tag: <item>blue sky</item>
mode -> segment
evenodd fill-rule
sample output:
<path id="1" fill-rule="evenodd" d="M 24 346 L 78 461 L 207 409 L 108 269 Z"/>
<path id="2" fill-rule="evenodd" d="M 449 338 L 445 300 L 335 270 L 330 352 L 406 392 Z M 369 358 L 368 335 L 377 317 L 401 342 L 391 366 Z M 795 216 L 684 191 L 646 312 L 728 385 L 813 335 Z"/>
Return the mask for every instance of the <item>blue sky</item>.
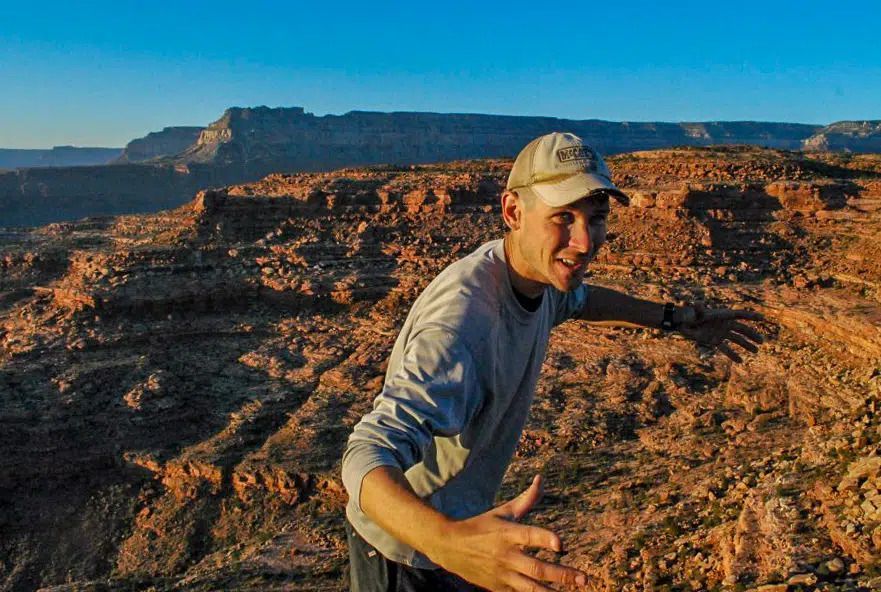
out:
<path id="1" fill-rule="evenodd" d="M 467 112 L 641 121 L 754 120 L 824 123 L 845 119 L 881 119 L 881 5 L 875 2 L 625 2 L 390 2 L 176 2 L 55 2 L 25 3 L 0 0 L 0 147 L 121 146 L 133 138 L 169 125 L 208 125 L 230 106 L 301 106 L 318 115 L 353 110 Z"/>

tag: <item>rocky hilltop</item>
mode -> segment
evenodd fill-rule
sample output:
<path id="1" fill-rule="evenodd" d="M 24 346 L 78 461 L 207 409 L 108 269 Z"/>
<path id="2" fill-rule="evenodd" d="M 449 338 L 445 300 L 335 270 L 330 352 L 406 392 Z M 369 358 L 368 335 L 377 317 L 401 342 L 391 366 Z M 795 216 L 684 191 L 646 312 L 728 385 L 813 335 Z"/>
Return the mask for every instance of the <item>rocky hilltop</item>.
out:
<path id="1" fill-rule="evenodd" d="M 133 140 L 126 145 L 118 159 L 117 163 L 139 163 L 165 156 L 175 155 L 187 149 L 197 141 L 201 132 L 206 128 L 195 126 L 179 126 L 177 127 L 166 127 L 158 132 L 151 132 L 144 137 Z"/>
<path id="2" fill-rule="evenodd" d="M 59 224 L 0 235 L 0 587 L 9 591 L 201 590 L 345 590 L 344 503 L 338 465 L 348 432 L 381 388 L 386 359 L 411 302 L 441 268 L 502 231 L 498 201 L 511 161 L 489 160 L 436 165 L 354 168 L 328 173 L 271 175 L 259 181 L 203 192 L 181 208 L 153 214 Z M 738 366 L 659 332 L 565 323 L 554 331 L 530 420 L 504 484 L 503 498 L 523 488 L 537 471 L 547 476 L 547 494 L 531 521 L 560 531 L 568 552 L 562 559 L 591 573 L 591 589 L 607 591 L 718 590 L 881 590 L 881 245 L 881 156 L 794 153 L 742 147 L 645 151 L 609 158 L 616 182 L 634 196 L 631 208 L 613 207 L 608 244 L 594 263 L 589 281 L 661 300 L 690 300 L 752 308 L 765 313 L 768 343 Z"/>

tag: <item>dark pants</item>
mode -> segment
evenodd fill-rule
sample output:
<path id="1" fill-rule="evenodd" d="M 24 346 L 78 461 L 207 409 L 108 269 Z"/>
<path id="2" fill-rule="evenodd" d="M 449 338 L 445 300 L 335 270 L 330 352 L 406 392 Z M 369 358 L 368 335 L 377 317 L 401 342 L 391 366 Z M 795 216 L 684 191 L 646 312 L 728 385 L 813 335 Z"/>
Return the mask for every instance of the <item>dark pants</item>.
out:
<path id="1" fill-rule="evenodd" d="M 440 569 L 419 569 L 388 560 L 361 537 L 346 520 L 346 527 L 350 558 L 350 592 L 480 592 L 482 589 L 469 583 L 455 575 Z"/>

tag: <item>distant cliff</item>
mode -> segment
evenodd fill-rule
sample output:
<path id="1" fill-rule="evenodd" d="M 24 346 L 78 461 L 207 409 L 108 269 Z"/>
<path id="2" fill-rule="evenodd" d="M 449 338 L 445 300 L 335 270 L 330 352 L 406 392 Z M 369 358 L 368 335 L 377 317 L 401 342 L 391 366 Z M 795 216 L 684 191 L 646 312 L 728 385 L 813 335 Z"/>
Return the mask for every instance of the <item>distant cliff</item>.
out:
<path id="1" fill-rule="evenodd" d="M 121 152 L 120 148 L 57 146 L 50 149 L 18 149 L 0 148 L 0 169 L 9 169 L 33 167 L 84 166 L 106 164 L 118 157 Z"/>
<path id="2" fill-rule="evenodd" d="M 127 144 L 117 162 L 122 163 L 137 163 L 147 161 L 164 156 L 172 156 L 182 152 L 197 141 L 201 132 L 206 128 L 197 126 L 180 126 L 176 127 L 166 127 L 158 132 L 151 132 L 144 137 L 133 140 Z"/>
<path id="3" fill-rule="evenodd" d="M 200 189 L 249 182 L 274 172 L 309 172 L 375 164 L 404 165 L 484 158 L 512 157 L 533 137 L 556 130 L 572 131 L 605 154 L 679 146 L 704 146 L 718 144 L 747 144 L 787 150 L 807 149 L 881 153 L 881 121 L 841 122 L 827 126 L 765 122 L 620 122 L 495 115 L 404 112 L 387 113 L 355 111 L 340 115 L 314 116 L 301 108 L 235 107 L 207 127 L 170 127 L 130 142 L 114 165 L 79 168 L 32 169 L 0 174 L 0 226 L 32 225 L 87 216 L 155 211 L 183 203 Z"/>
<path id="4" fill-rule="evenodd" d="M 800 150 L 803 141 L 818 130 L 819 126 L 787 123 L 735 122 L 670 123 L 656 122 L 613 122 L 598 120 L 570 120 L 545 117 L 536 117 L 406 112 L 386 113 L 355 111 L 340 115 L 313 116 L 300 108 L 231 108 L 201 133 L 197 142 L 175 159 L 178 164 L 217 167 L 229 175 L 230 182 L 255 179 L 275 171 L 316 171 L 381 163 L 400 164 L 425 163 L 478 158 L 512 157 L 532 138 L 551 131 L 564 130 L 573 132 L 605 154 L 683 145 L 750 144 L 782 149 Z"/>
<path id="5" fill-rule="evenodd" d="M 867 152 L 881 153 L 881 121 L 875 120 L 873 121 L 847 121 L 837 122 L 824 127 L 804 142 L 804 150 L 830 151 Z"/>

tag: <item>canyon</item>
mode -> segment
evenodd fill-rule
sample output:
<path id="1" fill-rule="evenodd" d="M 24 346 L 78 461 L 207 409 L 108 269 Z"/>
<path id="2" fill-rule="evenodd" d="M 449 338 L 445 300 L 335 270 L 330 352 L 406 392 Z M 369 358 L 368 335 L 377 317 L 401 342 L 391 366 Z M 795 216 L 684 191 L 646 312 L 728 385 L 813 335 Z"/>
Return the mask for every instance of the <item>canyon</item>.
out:
<path id="1" fill-rule="evenodd" d="M 36 168 L 0 172 L 0 227 L 31 226 L 95 216 L 153 212 L 189 201 L 199 190 L 255 181 L 271 173 L 321 172 L 344 167 L 384 164 L 403 166 L 468 159 L 513 157 L 530 139 L 547 132 L 563 130 L 574 132 L 605 155 L 678 146 L 752 145 L 797 151 L 826 150 L 854 153 L 881 151 L 881 123 L 876 121 L 840 122 L 827 126 L 792 123 L 756 122 L 621 122 L 499 115 L 353 111 L 340 115 L 315 116 L 301 108 L 233 107 L 207 127 L 191 126 L 169 127 L 131 141 L 113 163 L 103 166 Z"/>
<path id="2" fill-rule="evenodd" d="M 272 173 L 253 181 L 211 185 L 170 210 L 0 230 L 0 590 L 62 592 L 124 590 L 346 590 L 345 492 L 338 467 L 348 433 L 381 389 L 388 354 L 412 301 L 442 268 L 503 232 L 498 201 L 512 161 L 495 158 L 430 164 L 354 166 L 326 172 Z M 547 495 L 528 521 L 559 531 L 567 551 L 559 560 L 588 572 L 590 590 L 878 590 L 881 576 L 881 155 L 715 146 L 639 150 L 607 158 L 616 183 L 632 196 L 631 207 L 612 206 L 609 241 L 591 266 L 588 281 L 645 297 L 758 310 L 767 343 L 738 364 L 662 332 L 567 322 L 554 330 L 528 424 L 499 496 L 506 500 L 542 472 Z M 196 170 L 220 159 L 256 176 L 274 161 L 277 149 L 241 141 L 237 150 L 220 141 L 233 121 L 201 131 L 199 145 L 162 171 Z"/>

